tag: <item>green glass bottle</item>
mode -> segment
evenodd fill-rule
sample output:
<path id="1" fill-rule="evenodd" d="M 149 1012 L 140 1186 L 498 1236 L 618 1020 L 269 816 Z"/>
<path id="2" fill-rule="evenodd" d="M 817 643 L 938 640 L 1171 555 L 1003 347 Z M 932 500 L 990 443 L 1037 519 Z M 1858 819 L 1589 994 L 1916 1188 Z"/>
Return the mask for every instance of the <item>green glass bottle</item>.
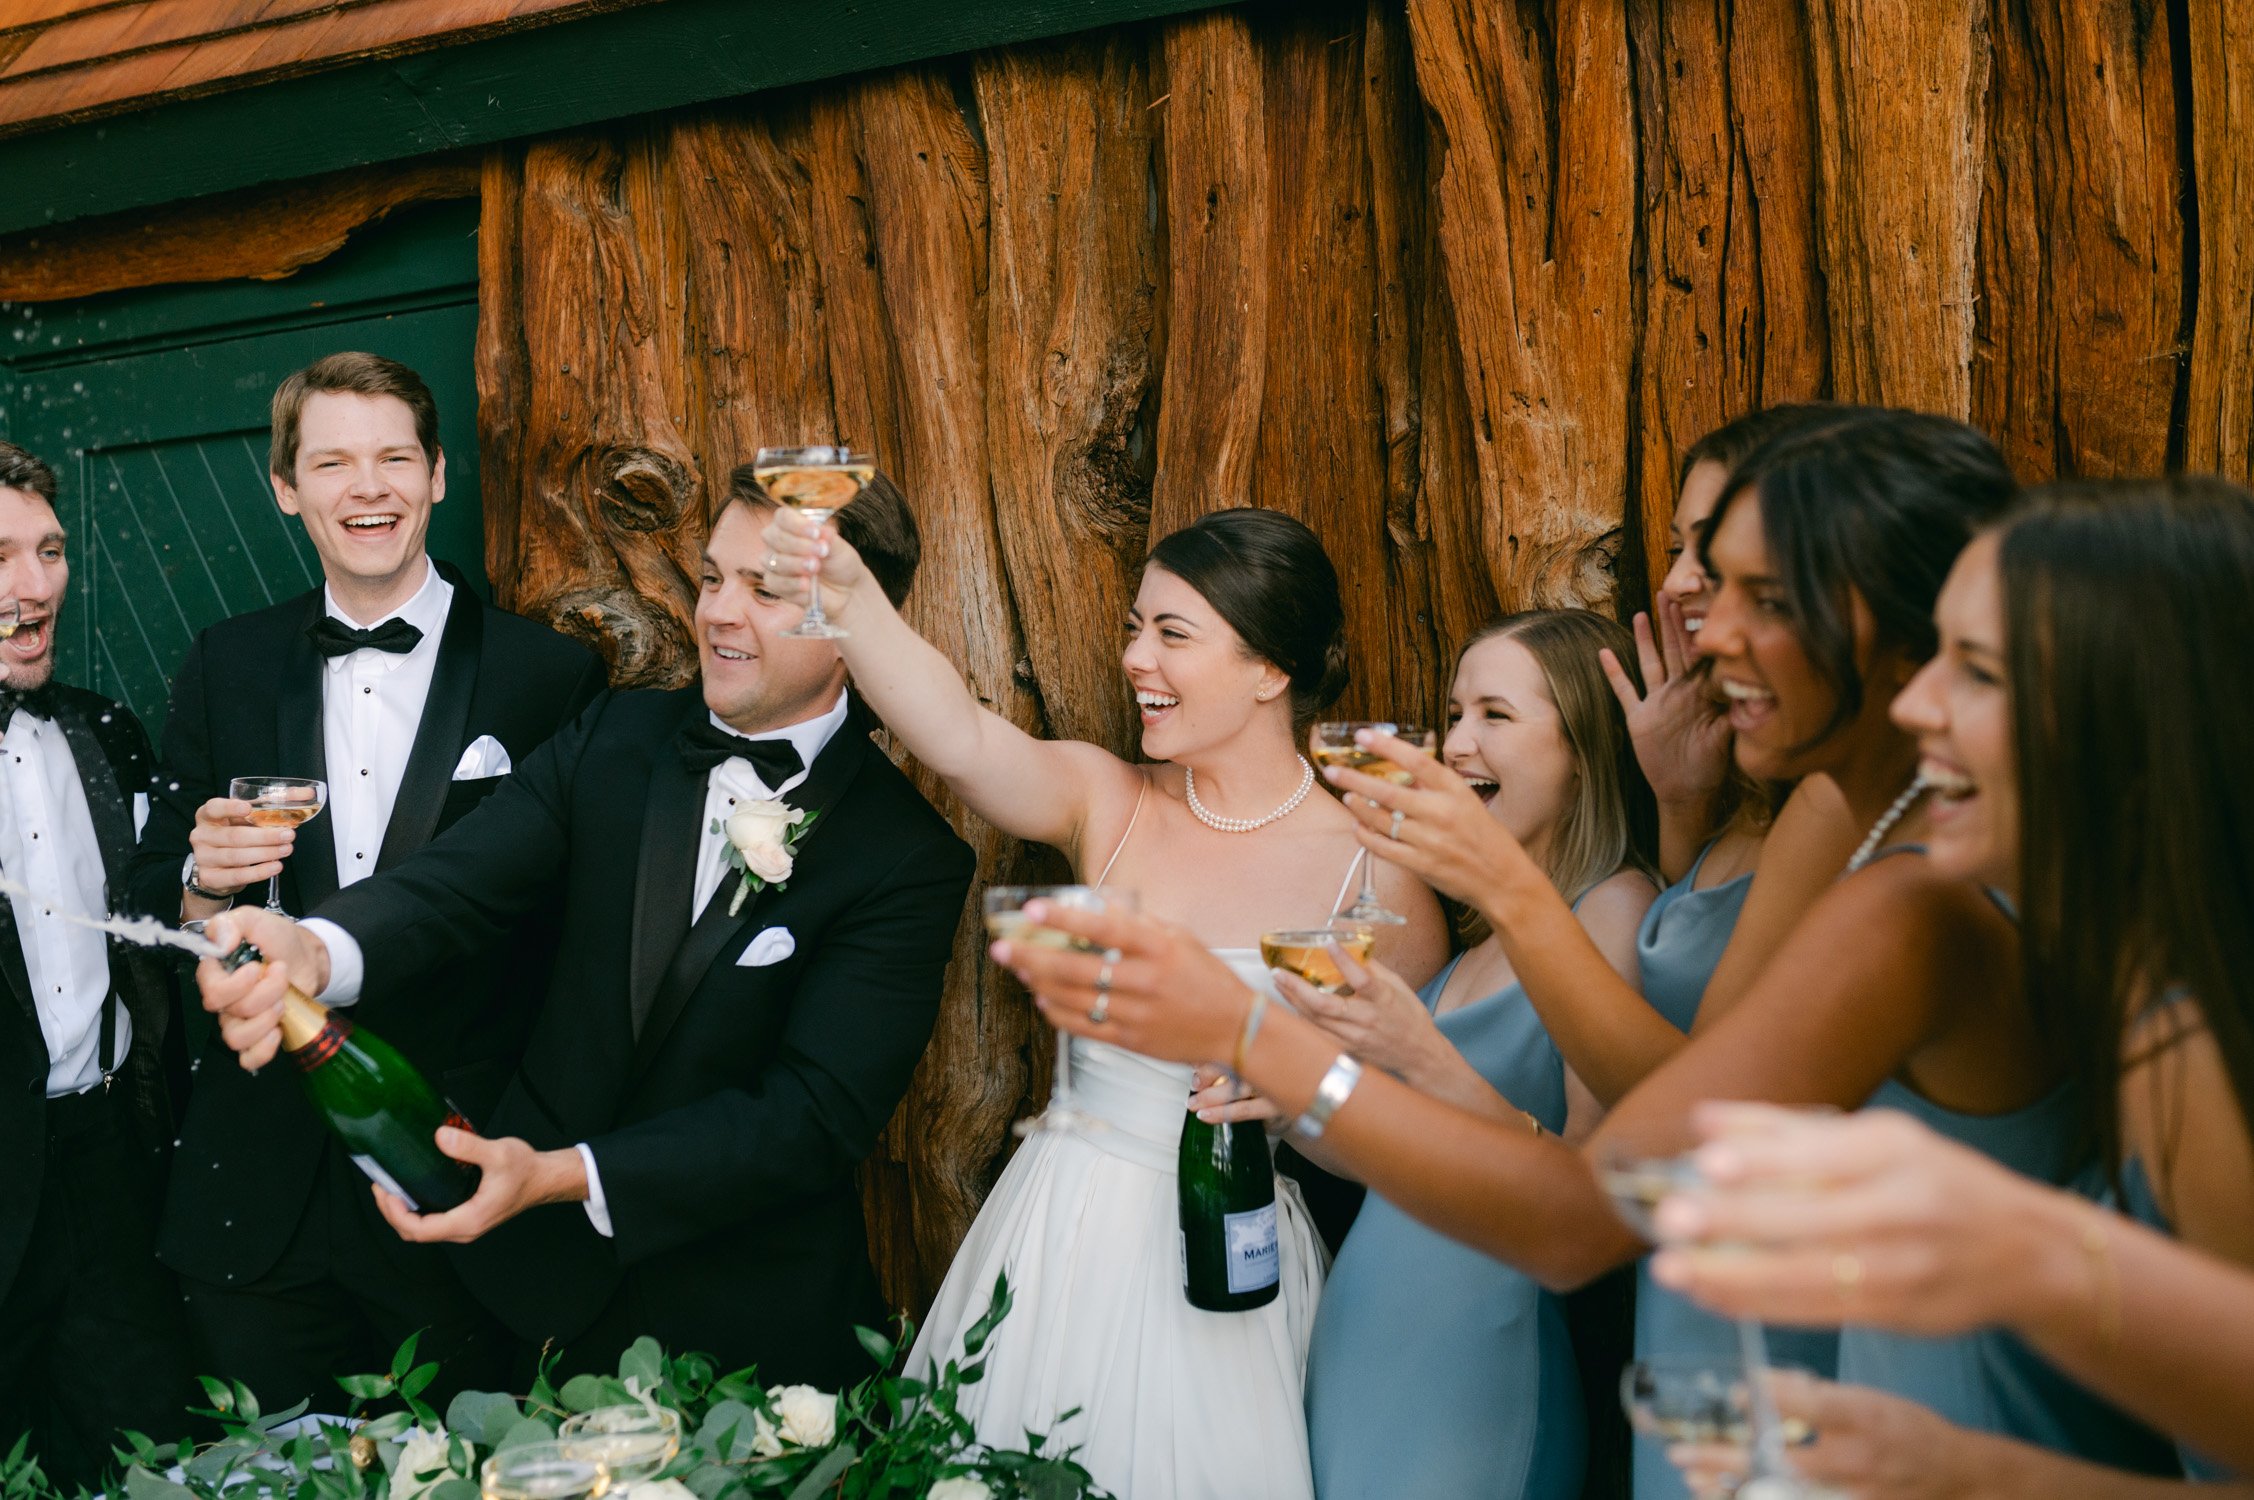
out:
<path id="1" fill-rule="evenodd" d="M 446 1124 L 469 1132 L 475 1128 L 431 1087 L 420 1072 L 388 1043 L 292 987 L 285 995 L 281 1021 L 282 1047 L 299 1070 L 309 1101 L 345 1145 L 361 1172 L 419 1212 L 438 1213 L 457 1207 L 475 1192 L 478 1169 L 447 1156 L 435 1143 L 435 1130 Z M 246 941 L 222 960 L 230 971 L 263 956 Z"/>
<path id="2" fill-rule="evenodd" d="M 1178 1203 L 1186 1298 L 1194 1307 L 1215 1312 L 1245 1311 L 1267 1304 L 1278 1295 L 1281 1265 L 1274 1172 L 1264 1128 L 1254 1121 L 1215 1125 L 1200 1121 L 1193 1110 L 1186 1117 L 1178 1149 Z"/>

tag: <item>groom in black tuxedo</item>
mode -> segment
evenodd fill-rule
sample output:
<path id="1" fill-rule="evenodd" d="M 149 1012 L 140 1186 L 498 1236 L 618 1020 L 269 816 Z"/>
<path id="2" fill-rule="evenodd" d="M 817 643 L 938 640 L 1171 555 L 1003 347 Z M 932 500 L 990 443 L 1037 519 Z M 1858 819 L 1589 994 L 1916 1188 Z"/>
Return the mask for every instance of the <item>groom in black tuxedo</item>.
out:
<path id="1" fill-rule="evenodd" d="M 547 628 L 480 603 L 461 575 L 427 557 L 424 544 L 432 509 L 446 491 L 432 395 L 412 369 L 372 354 L 333 354 L 285 380 L 274 395 L 270 464 L 277 504 L 302 523 L 323 567 L 322 587 L 202 631 L 174 679 L 155 808 L 132 878 L 132 903 L 169 921 L 212 917 L 235 902 L 259 903 L 273 874 L 289 910 L 302 912 L 351 883 L 398 864 L 460 819 L 604 688 L 599 660 Z M 441 1250 L 401 1242 L 376 1214 L 363 1177 L 309 1108 L 289 1067 L 247 1074 L 213 1036 L 200 1059 L 163 1217 L 159 1253 L 180 1275 L 203 1369 L 246 1382 L 270 1411 L 304 1398 L 334 1404 L 336 1375 L 385 1368 L 400 1340 L 422 1328 L 420 1355 L 441 1362 L 440 1407 L 454 1388 L 504 1384 L 513 1354 L 506 1334 L 463 1286 Z M 482 962 L 435 974 L 416 1005 L 372 998 L 365 1019 L 474 1119 L 490 1111 L 521 1052 L 539 996 L 522 963 Z M 297 831 L 250 825 L 249 805 L 228 795 L 231 778 L 267 774 L 325 779 L 328 808 Z M 526 951 L 542 940 L 536 926 L 516 936 Z"/>
<path id="2" fill-rule="evenodd" d="M 155 1204 L 173 1123 L 161 1055 L 176 997 L 168 964 L 54 916 L 54 909 L 101 910 L 124 875 L 155 762 L 142 726 L 125 706 L 53 679 L 57 621 L 70 575 L 51 468 L 21 448 L 0 441 L 0 598 L 18 606 L 17 627 L 0 647 L 0 872 L 42 896 L 0 899 L 0 1455 L 27 1430 L 49 1477 L 66 1488 L 97 1485 L 119 1427 L 176 1433 L 192 1392 L 176 1287 L 154 1254 Z"/>
<path id="3" fill-rule="evenodd" d="M 695 618 L 702 680 L 688 689 L 623 693 L 601 701 L 524 764 L 480 809 L 412 860 L 324 901 L 300 928 L 255 912 L 213 926 L 254 939 L 271 961 L 228 976 L 207 962 L 197 976 L 246 1066 L 270 1061 L 279 1045 L 274 1008 L 286 973 L 332 1004 L 362 996 L 412 1006 L 429 978 L 487 949 L 520 914 L 547 909 L 563 917 L 557 961 L 521 1068 L 476 1135 L 441 1129 L 440 1147 L 482 1169 L 479 1191 L 453 1212 L 419 1217 L 385 1194 L 382 1210 L 405 1238 L 464 1242 L 456 1260 L 469 1284 L 529 1345 L 560 1341 L 567 1370 L 608 1369 L 636 1335 L 715 1354 L 724 1368 L 755 1361 L 766 1378 L 836 1387 L 870 1372 L 850 1328 L 886 1317 L 867 1254 L 855 1172 L 901 1098 L 928 1039 L 973 863 L 970 851 L 873 743 L 833 646 L 781 634 L 800 614 L 760 585 L 765 495 L 741 468 L 707 542 Z M 838 517 L 893 598 L 905 596 L 919 554 L 915 522 L 896 491 L 880 481 Z M 772 805 L 777 800 L 806 817 L 778 839 Z M 759 887 L 729 855 L 732 825 Z"/>

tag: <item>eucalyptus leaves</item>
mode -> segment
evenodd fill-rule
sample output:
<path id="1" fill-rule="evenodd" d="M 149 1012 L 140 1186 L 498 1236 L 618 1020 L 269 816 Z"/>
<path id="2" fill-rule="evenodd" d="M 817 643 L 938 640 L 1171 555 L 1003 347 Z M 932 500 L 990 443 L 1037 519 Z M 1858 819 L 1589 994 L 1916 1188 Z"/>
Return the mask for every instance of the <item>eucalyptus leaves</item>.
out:
<path id="1" fill-rule="evenodd" d="M 880 1372 L 834 1398 L 805 1386 L 761 1386 L 753 1369 L 720 1374 L 703 1354 L 667 1355 L 648 1337 L 625 1350 L 615 1376 L 580 1375 L 556 1387 L 543 1370 L 527 1397 L 465 1391 L 441 1414 L 420 1398 L 438 1374 L 435 1363 L 417 1363 L 411 1337 L 385 1374 L 339 1377 L 350 1403 L 346 1422 L 305 1420 L 304 1405 L 267 1415 L 241 1384 L 205 1378 L 206 1407 L 190 1414 L 222 1430 L 216 1443 L 158 1442 L 136 1433 L 117 1451 L 127 1500 L 481 1500 L 476 1477 L 485 1457 L 518 1444 L 554 1441 L 559 1422 L 573 1413 L 640 1401 L 682 1414 L 681 1452 L 653 1479 L 634 1485 L 625 1500 L 733 1500 L 736 1496 L 806 1500 L 1109 1500 L 1071 1456 L 1029 1433 L 1025 1449 L 998 1450 L 977 1443 L 971 1421 L 957 1410 L 958 1392 L 982 1376 L 986 1345 L 1011 1306 L 1007 1281 L 998 1279 L 988 1311 L 965 1335 L 963 1352 L 924 1381 L 892 1372 L 912 1332 L 903 1324 L 896 1339 L 865 1328 L 855 1330 Z M 0 1467 L 0 1500 L 64 1500 L 20 1442 Z M 363 1421 L 362 1413 L 376 1404 L 389 1408 Z"/>

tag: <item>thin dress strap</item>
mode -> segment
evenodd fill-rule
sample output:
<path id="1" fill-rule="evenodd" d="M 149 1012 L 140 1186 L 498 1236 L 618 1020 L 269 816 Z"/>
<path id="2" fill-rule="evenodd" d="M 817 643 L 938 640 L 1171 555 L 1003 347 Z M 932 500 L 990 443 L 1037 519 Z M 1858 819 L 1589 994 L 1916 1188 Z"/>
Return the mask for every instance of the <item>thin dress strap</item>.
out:
<path id="1" fill-rule="evenodd" d="M 1333 916 L 1345 909 L 1349 892 L 1354 888 L 1361 860 L 1367 852 L 1358 848 L 1355 856 L 1350 859 L 1344 878 L 1333 903 Z"/>
<path id="2" fill-rule="evenodd" d="M 1147 775 L 1144 779 L 1128 824 L 1094 884 L 1099 888 L 1105 883 L 1137 822 L 1149 790 L 1150 781 Z"/>

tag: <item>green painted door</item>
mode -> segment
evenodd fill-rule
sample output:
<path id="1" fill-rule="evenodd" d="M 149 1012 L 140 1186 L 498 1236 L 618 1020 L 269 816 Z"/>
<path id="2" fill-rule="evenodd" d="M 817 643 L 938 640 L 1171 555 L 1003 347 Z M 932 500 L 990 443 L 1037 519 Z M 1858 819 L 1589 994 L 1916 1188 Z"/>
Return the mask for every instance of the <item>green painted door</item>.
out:
<path id="1" fill-rule="evenodd" d="M 476 314 L 476 205 L 457 203 L 422 208 L 362 234 L 331 259 L 285 280 L 120 293 L 69 304 L 0 306 L 5 435 L 51 462 L 61 483 L 58 507 L 70 537 L 72 580 L 59 634 L 61 676 L 125 701 L 158 734 L 172 676 L 195 633 L 222 618 L 289 598 L 319 581 L 318 561 L 298 521 L 277 510 L 267 475 L 268 400 L 281 378 L 324 354 L 352 348 L 408 362 L 427 379 L 439 406 L 448 492 L 434 514 L 429 545 L 486 591 L 479 502 L 473 357 Z"/>

